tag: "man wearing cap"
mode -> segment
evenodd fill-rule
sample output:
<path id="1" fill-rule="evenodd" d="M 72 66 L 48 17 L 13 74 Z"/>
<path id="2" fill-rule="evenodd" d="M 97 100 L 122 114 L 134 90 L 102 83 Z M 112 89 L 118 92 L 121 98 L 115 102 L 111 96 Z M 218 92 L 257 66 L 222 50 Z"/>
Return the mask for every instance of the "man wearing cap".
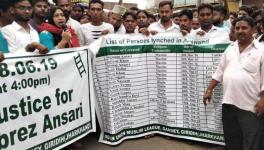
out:
<path id="1" fill-rule="evenodd" d="M 125 29 L 123 25 L 122 24 L 122 17 L 126 11 L 126 8 L 122 6 L 118 5 L 115 5 L 111 12 L 110 11 L 109 19 L 109 23 L 113 25 L 114 29 L 114 32 L 118 34 L 120 34 L 125 33 Z"/>

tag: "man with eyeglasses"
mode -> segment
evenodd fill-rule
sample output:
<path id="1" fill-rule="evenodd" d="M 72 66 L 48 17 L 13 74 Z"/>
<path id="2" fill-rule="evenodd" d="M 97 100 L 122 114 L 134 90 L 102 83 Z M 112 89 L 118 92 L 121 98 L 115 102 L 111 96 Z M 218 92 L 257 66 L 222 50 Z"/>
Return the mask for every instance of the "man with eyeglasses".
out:
<path id="1" fill-rule="evenodd" d="M 39 37 L 37 31 L 32 28 L 29 23 L 32 13 L 32 6 L 29 0 L 13 0 L 13 4 L 12 5 L 13 9 L 12 13 L 15 17 L 13 23 L 2 28 L 2 32 L 6 40 L 7 40 L 9 52 L 25 51 L 33 51 L 36 49 L 38 49 L 40 53 L 46 53 L 47 49 L 40 44 L 39 43 Z"/>

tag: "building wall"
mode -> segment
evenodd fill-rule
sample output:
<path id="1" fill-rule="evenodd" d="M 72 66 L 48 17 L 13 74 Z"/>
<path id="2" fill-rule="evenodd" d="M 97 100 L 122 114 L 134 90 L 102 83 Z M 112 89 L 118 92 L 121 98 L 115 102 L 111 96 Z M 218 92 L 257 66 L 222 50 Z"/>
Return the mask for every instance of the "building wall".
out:
<path id="1" fill-rule="evenodd" d="M 262 6 L 262 0 L 242 0 L 242 5 L 255 5 L 259 7 L 260 9 Z"/>
<path id="2" fill-rule="evenodd" d="M 112 10 L 115 4 L 116 5 L 119 3 L 115 2 L 104 2 L 104 9 Z M 137 4 L 135 3 L 123 3 L 123 6 L 127 8 L 128 9 L 131 7 L 137 7 Z"/>
<path id="3" fill-rule="evenodd" d="M 239 5 L 239 1 L 232 1 L 228 2 L 229 11 L 231 12 L 232 11 L 238 11 Z"/>

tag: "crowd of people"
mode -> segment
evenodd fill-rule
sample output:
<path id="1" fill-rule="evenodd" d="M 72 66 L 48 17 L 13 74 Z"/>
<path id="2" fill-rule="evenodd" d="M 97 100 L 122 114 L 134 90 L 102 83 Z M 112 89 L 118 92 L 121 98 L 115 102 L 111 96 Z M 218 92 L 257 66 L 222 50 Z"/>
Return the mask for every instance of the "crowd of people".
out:
<path id="1" fill-rule="evenodd" d="M 219 82 L 223 82 L 224 89 L 223 110 L 223 124 L 226 149 L 231 150 L 261 150 L 264 142 L 263 130 L 264 124 L 263 120 L 264 104 L 264 35 L 264 12 L 261 8 L 245 6 L 241 6 L 237 12 L 228 12 L 227 8 L 221 5 L 213 6 L 209 4 L 202 4 L 194 9 L 183 9 L 173 14 L 173 5 L 171 1 L 163 1 L 159 3 L 157 16 L 145 10 L 140 10 L 136 7 L 128 8 L 116 4 L 113 9 L 109 11 L 104 11 L 104 3 L 100 0 L 91 0 L 88 6 L 78 4 L 74 4 L 69 0 L 53 0 L 55 5 L 49 3 L 48 0 L 2 0 L 0 4 L 0 61 L 4 60 L 4 53 L 25 52 L 37 52 L 43 54 L 48 53 L 50 50 L 85 46 L 89 45 L 102 36 L 109 34 L 142 34 L 145 36 L 153 36 L 160 33 L 171 33 L 176 35 L 181 34 L 184 36 L 196 37 L 207 36 L 210 38 L 217 38 L 220 36 L 225 36 L 230 39 L 231 44 L 224 53 L 217 69 L 210 84 L 205 92 L 204 99 L 205 106 L 209 102 L 214 88 Z"/>

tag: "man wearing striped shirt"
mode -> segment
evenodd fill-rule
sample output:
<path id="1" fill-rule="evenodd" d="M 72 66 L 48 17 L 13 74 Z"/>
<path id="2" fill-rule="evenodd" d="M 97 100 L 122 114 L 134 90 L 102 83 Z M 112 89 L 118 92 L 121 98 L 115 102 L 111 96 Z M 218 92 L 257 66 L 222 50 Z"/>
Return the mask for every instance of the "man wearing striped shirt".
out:
<path id="1" fill-rule="evenodd" d="M 79 39 L 82 46 L 86 45 L 90 45 L 93 42 L 98 39 L 103 35 L 109 34 L 110 33 L 114 33 L 114 29 L 112 25 L 108 23 L 103 22 L 102 19 L 103 10 L 104 4 L 102 1 L 98 0 L 92 0 L 89 5 L 89 11 L 91 15 L 91 22 L 86 24 L 81 25 L 81 26 L 78 32 L 78 37 L 81 39 Z"/>

